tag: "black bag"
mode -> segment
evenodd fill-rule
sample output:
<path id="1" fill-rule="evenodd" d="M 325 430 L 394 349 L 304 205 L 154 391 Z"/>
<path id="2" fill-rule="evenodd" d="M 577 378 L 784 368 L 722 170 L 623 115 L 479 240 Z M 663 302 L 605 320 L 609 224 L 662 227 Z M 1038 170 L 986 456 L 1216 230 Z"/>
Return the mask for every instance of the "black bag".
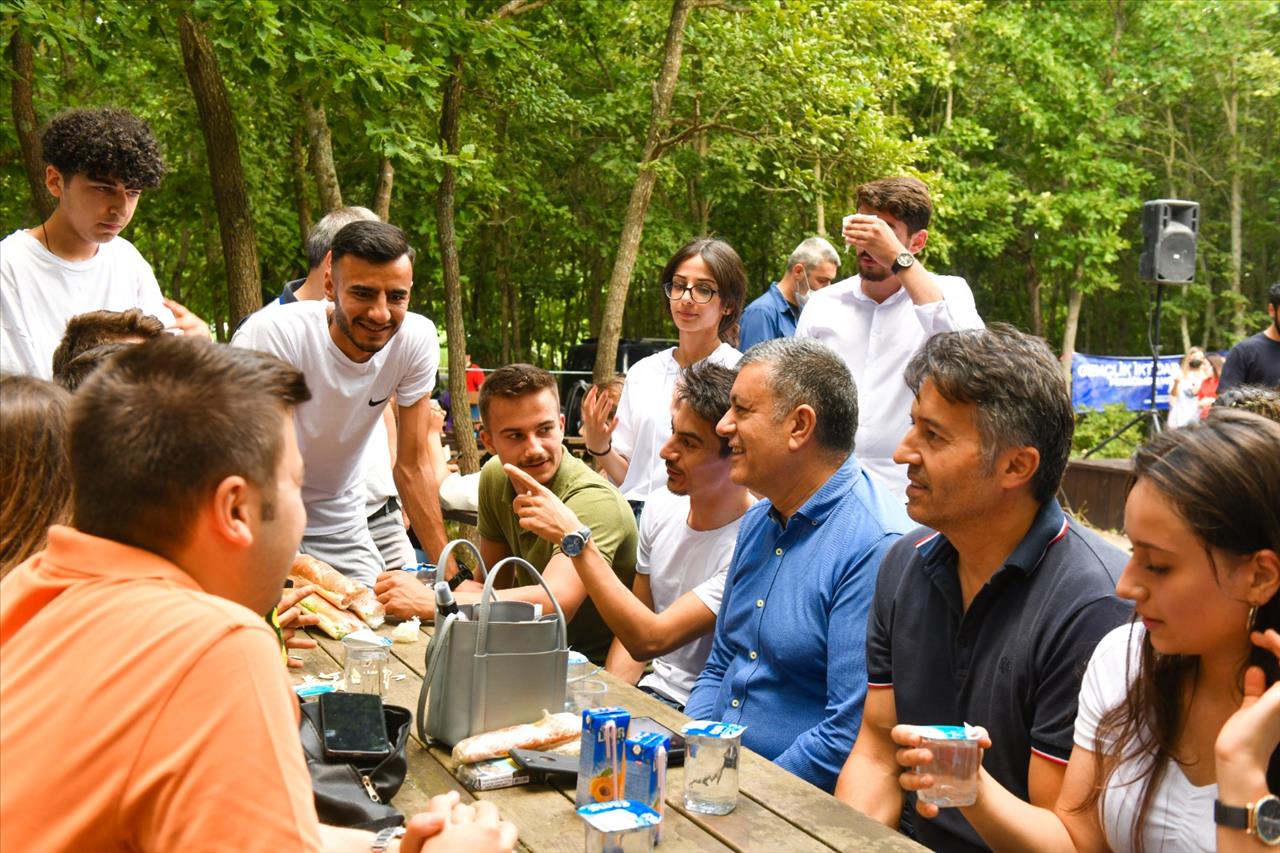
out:
<path id="1" fill-rule="evenodd" d="M 366 766 L 332 762 L 326 759 L 321 732 L 319 701 L 301 704 L 300 736 L 312 782 L 317 812 L 320 823 L 375 831 L 404 824 L 404 815 L 389 803 L 403 785 L 407 769 L 406 751 L 412 719 L 411 711 L 402 707 L 384 704 L 383 708 L 388 736 L 392 746 L 392 752 L 378 763 Z"/>

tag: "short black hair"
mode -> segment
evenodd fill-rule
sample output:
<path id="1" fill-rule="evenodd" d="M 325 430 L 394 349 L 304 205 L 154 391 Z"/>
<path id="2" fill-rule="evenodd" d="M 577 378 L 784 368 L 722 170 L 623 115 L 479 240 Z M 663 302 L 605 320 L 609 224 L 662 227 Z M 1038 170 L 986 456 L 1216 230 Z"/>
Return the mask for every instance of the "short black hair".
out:
<path id="1" fill-rule="evenodd" d="M 1280 280 L 1270 285 L 1268 293 L 1268 301 L 1271 306 L 1278 311 L 1280 311 Z"/>
<path id="2" fill-rule="evenodd" d="M 729 409 L 732 387 L 738 370 L 705 360 L 694 364 L 683 371 L 675 386 L 675 402 L 687 404 L 695 415 L 715 427 Z M 730 452 L 728 439 L 720 436 L 721 456 L 727 456 Z"/>
<path id="3" fill-rule="evenodd" d="M 517 399 L 547 390 L 559 401 L 558 385 L 553 374 L 543 368 L 524 363 L 517 363 L 501 367 L 488 374 L 480 388 L 477 402 L 483 426 L 486 431 L 491 431 L 488 415 L 491 399 L 498 397 L 505 399 Z"/>
<path id="4" fill-rule="evenodd" d="M 127 110 L 115 108 L 72 109 L 61 113 L 49 122 L 41 136 L 42 156 L 46 163 L 55 167 L 68 180 L 77 173 L 95 180 L 118 180 L 130 189 L 151 189 L 160 185 L 165 173 L 165 164 L 158 144 L 148 124 Z"/>
<path id="5" fill-rule="evenodd" d="M 415 258 L 415 252 L 408 242 L 405 234 L 399 227 L 380 221 L 361 220 L 344 225 L 334 236 L 331 248 L 331 260 L 335 267 L 343 256 L 352 255 L 370 263 L 381 264 L 390 263 L 408 254 L 411 266 Z"/>

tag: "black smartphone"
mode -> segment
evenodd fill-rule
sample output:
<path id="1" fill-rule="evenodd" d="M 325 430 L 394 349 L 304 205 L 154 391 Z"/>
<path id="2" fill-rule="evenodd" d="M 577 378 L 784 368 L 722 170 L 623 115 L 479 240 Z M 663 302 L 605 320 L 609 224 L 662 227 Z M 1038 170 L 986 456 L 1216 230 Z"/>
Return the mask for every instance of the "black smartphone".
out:
<path id="1" fill-rule="evenodd" d="M 640 717 L 634 717 L 631 721 L 628 737 L 633 737 L 642 732 L 656 732 L 670 738 L 667 761 L 669 766 L 681 766 L 684 761 L 686 746 L 684 737 L 650 717 L 644 716 Z"/>
<path id="2" fill-rule="evenodd" d="M 386 728 L 382 699 L 378 695 L 342 692 L 333 692 L 319 696 L 322 739 L 326 757 L 332 760 L 367 762 L 387 756 L 391 750 Z"/>
<path id="3" fill-rule="evenodd" d="M 511 750 L 510 757 L 516 764 L 534 774 L 539 774 L 538 781 L 547 776 L 569 777 L 576 778 L 579 766 L 578 756 L 528 749 L 516 748 Z"/>

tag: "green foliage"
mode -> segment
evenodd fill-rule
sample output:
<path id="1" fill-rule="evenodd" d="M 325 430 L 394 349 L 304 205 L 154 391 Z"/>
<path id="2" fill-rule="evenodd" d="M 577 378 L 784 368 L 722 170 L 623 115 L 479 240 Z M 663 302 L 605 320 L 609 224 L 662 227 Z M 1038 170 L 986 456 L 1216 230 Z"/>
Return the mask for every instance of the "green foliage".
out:
<path id="1" fill-rule="evenodd" d="M 924 260 L 932 269 L 966 276 L 988 321 L 1009 321 L 1061 343 L 1070 293 L 1084 293 L 1077 348 L 1095 353 L 1142 354 L 1153 293 L 1136 279 L 1142 199 L 1182 196 L 1202 202 L 1200 265 L 1196 283 L 1167 293 L 1163 346 L 1177 352 L 1183 339 L 1215 347 L 1232 343 L 1233 308 L 1241 304 L 1246 329 L 1258 326 L 1264 287 L 1280 276 L 1280 137 L 1270 131 L 1280 118 L 1280 5 L 1274 0 L 1031 2 L 1027 0 L 762 0 L 694 10 L 669 126 L 624 320 L 625 336 L 672 335 L 657 273 L 676 246 L 705 231 L 723 236 L 744 256 L 755 293 L 763 292 L 797 242 L 819 230 L 834 241 L 860 182 L 889 174 L 917 174 L 931 185 L 936 209 Z M 595 331 L 643 143 L 670 3 L 572 0 L 497 20 L 498 0 L 436 0 L 430 3 L 317 0 L 0 0 L 0 35 L 7 41 L 19 26 L 35 48 L 35 111 L 42 122 L 69 105 L 125 104 L 153 123 L 171 167 L 163 187 L 147 194 L 127 235 L 153 264 L 163 288 L 212 321 L 226 317 L 226 281 L 203 141 L 179 53 L 176 19 L 187 8 L 209 29 L 235 112 L 267 297 L 304 272 L 298 198 L 321 215 L 311 177 L 297 178 L 291 143 L 302 127 L 301 97 L 325 105 L 345 203 L 369 205 L 383 156 L 396 168 L 390 216 L 419 247 L 413 308 L 442 321 L 444 309 L 434 203 L 443 163 L 457 170 L 456 222 L 470 350 L 483 365 L 521 357 L 556 367 L 569 345 Z M 0 122 L 0 218 L 6 231 L 34 223 L 14 124 Z M 464 59 L 460 152 L 447 156 L 439 140 L 440 106 L 453 55 Z M 1231 170 L 1240 173 L 1241 290 L 1231 292 Z M 1233 131 L 1223 111 L 1227 102 L 1238 105 Z"/>
<path id="2" fill-rule="evenodd" d="M 1122 404 L 1108 404 L 1102 411 L 1086 411 L 1077 413 L 1072 452 L 1072 457 L 1080 457 L 1110 437 L 1134 418 L 1136 413 L 1129 410 Z M 1145 421 L 1141 421 L 1126 430 L 1095 453 L 1089 458 L 1128 458 L 1146 438 Z"/>

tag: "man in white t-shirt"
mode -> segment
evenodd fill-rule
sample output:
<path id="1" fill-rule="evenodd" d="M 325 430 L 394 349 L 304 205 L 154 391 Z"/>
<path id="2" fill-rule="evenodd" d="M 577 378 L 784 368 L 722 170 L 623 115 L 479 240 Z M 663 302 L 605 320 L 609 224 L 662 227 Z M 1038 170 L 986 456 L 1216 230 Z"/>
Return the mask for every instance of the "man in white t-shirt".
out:
<path id="1" fill-rule="evenodd" d="M 331 268 L 324 284 L 328 301 L 269 306 L 250 317 L 233 337 L 233 344 L 269 352 L 304 371 L 313 395 L 297 412 L 299 446 L 307 467 L 303 495 L 307 510 L 307 524 L 301 550 L 335 566 L 349 576 L 370 586 L 386 566 L 370 533 L 366 512 L 364 452 L 391 396 L 395 396 L 399 423 L 393 476 L 411 522 L 429 556 L 436 558 L 446 542 L 435 474 L 425 448 L 439 357 L 439 343 L 433 322 L 408 310 L 414 254 L 400 228 L 382 222 L 358 221 L 343 227 L 333 239 Z"/>
<path id="2" fill-rule="evenodd" d="M 163 297 L 151 268 L 129 241 L 117 235 L 130 223 L 143 190 L 159 186 L 165 167 L 157 142 L 146 123 L 123 109 L 76 109 L 58 115 L 42 133 L 42 155 L 46 165 L 46 187 L 59 203 L 51 216 L 35 228 L 17 230 L 0 242 L 0 371 L 52 379 L 52 356 L 71 317 L 95 310 L 124 311 L 135 307 L 182 332 L 210 337 L 208 326 L 184 307 Z"/>
<path id="3" fill-rule="evenodd" d="M 854 452 L 859 462 L 897 497 L 906 501 L 907 467 L 893 462 L 893 453 L 910 426 L 911 392 L 903 380 L 903 367 L 928 339 L 942 332 L 983 327 L 970 288 L 963 278 L 930 274 L 916 257 L 926 244 L 932 209 L 928 188 L 916 178 L 902 177 L 873 181 L 857 188 L 857 213 L 845 218 L 843 231 L 846 242 L 857 248 L 858 274 L 812 294 L 797 324 L 796 337 L 814 337 L 828 344 L 845 360 L 857 387 L 860 412 Z"/>
<path id="4" fill-rule="evenodd" d="M 639 680 L 639 687 L 674 707 L 682 708 L 711 650 L 715 622 L 741 518 L 754 501 L 747 490 L 729 479 L 730 453 L 727 441 L 716 434 L 716 425 L 728 409 L 735 371 L 708 360 L 689 367 L 677 382 L 672 409 L 672 434 L 660 450 L 667 472 L 667 485 L 650 493 L 641 517 L 636 575 L 630 592 L 594 548 L 585 548 L 571 559 L 599 613 L 616 636 L 607 661 L 607 669 L 634 682 L 644 669 L 637 661 L 653 659 L 653 672 Z M 533 512 L 521 512 L 522 526 L 555 543 L 582 526 L 572 511 L 550 492 L 525 475 Z M 508 465 L 509 475 L 523 474 Z"/>

